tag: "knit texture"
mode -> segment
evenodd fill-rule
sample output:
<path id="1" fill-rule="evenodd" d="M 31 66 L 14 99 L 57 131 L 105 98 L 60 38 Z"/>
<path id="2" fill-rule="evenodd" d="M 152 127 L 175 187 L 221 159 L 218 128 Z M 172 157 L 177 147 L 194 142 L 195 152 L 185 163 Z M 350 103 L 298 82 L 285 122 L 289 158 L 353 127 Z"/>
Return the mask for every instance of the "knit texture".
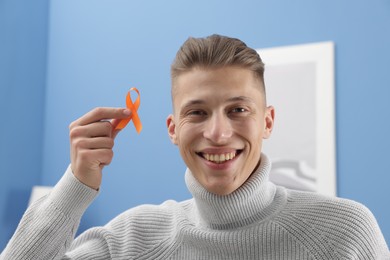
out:
<path id="1" fill-rule="evenodd" d="M 2 254 L 0 259 L 123 259 L 291 259 L 390 259 L 389 251 L 383 236 L 373 215 L 366 207 L 354 201 L 324 196 L 313 193 L 293 191 L 277 186 L 268 181 L 268 177 L 271 165 L 267 157 L 263 153 L 259 168 L 237 191 L 225 196 L 220 196 L 210 193 L 200 185 L 188 169 L 185 175 L 186 183 L 194 198 L 181 202 L 167 201 L 160 205 L 143 205 L 124 212 L 103 227 L 92 228 L 73 240 L 80 218 L 97 193 L 78 182 L 69 169 L 49 196 L 32 205 L 25 214 L 15 234 Z"/>

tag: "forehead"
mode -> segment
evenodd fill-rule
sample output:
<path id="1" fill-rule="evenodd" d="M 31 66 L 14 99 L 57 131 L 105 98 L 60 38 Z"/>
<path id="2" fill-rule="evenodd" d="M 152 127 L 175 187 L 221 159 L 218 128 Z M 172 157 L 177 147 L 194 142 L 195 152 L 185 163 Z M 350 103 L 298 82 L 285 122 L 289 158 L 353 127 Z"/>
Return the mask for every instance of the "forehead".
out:
<path id="1" fill-rule="evenodd" d="M 188 91 L 194 89 L 200 90 L 201 88 L 205 88 L 211 91 L 217 87 L 215 86 L 224 86 L 229 87 L 235 86 L 236 90 L 243 90 L 247 87 L 250 86 L 262 91 L 263 93 L 264 86 L 262 80 L 258 79 L 258 78 L 254 72 L 248 69 L 240 67 L 232 66 L 217 68 L 203 68 L 195 67 L 188 71 L 182 73 L 178 76 L 172 81 L 172 93 L 173 97 L 177 94 L 183 91 Z"/>
<path id="2" fill-rule="evenodd" d="M 195 68 L 189 71 L 183 73 L 176 78 L 172 86 L 172 96 L 175 108 L 181 103 L 190 101 L 188 100 L 201 100 L 205 101 L 212 100 L 233 100 L 237 97 L 241 97 L 244 101 L 246 96 L 249 99 L 257 98 L 264 99 L 263 84 L 251 70 L 240 67 L 226 67 L 222 68 L 215 68 L 211 69 Z"/>

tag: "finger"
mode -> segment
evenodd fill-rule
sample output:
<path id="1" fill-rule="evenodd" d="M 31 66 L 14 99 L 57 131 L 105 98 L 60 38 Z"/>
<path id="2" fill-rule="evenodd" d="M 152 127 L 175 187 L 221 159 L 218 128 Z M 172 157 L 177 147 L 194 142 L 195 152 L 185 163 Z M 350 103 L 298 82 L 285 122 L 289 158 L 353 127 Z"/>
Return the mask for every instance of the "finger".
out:
<path id="1" fill-rule="evenodd" d="M 109 121 L 101 121 L 93 123 L 83 126 L 76 126 L 70 129 L 70 135 L 71 139 L 82 137 L 111 137 L 112 135 L 112 131 L 113 127 Z"/>
<path id="2" fill-rule="evenodd" d="M 113 151 L 110 149 L 97 149 L 95 150 L 91 150 L 94 151 L 96 153 L 96 157 L 99 162 L 100 162 L 100 165 L 109 165 L 111 162 L 113 158 Z"/>
<path id="3" fill-rule="evenodd" d="M 79 151 L 78 160 L 73 162 L 72 163 L 73 167 L 72 168 L 74 174 L 76 178 L 86 185 L 94 189 L 98 189 L 101 183 L 102 171 L 103 167 L 110 164 L 112 160 L 113 156 L 113 151 L 110 149 L 98 149 L 96 150 L 85 150 Z"/>
<path id="4" fill-rule="evenodd" d="M 89 162 L 92 164 L 97 166 L 102 165 L 109 165 L 111 162 L 113 157 L 113 153 L 112 149 L 87 149 L 89 150 L 85 150 L 79 151 L 79 155 L 80 161 Z"/>
<path id="5" fill-rule="evenodd" d="M 122 119 L 113 119 L 110 121 L 112 126 L 113 126 L 113 128 L 114 130 L 119 123 L 120 123 Z M 130 114 L 131 116 L 131 111 Z"/>
<path id="6" fill-rule="evenodd" d="M 103 120 L 118 119 L 122 119 L 127 118 L 131 115 L 131 111 L 129 109 L 123 108 L 114 108 L 100 107 L 94 109 L 86 114 L 75 121 L 71 123 L 70 128 L 79 125 L 79 126 L 86 125 Z"/>
<path id="7" fill-rule="evenodd" d="M 121 119 L 113 119 L 112 121 L 111 119 L 112 130 L 113 128 L 112 132 L 112 136 L 111 134 L 112 138 L 114 138 L 115 139 L 118 134 L 122 129 L 116 129 L 116 126 L 120 123 Z"/>
<path id="8" fill-rule="evenodd" d="M 92 123 L 88 125 L 81 127 L 85 128 L 85 136 L 90 137 L 109 137 L 111 136 L 113 127 L 109 121 L 100 121 L 98 122 Z"/>
<path id="9" fill-rule="evenodd" d="M 114 145 L 114 141 L 112 138 L 104 137 L 96 137 L 94 138 L 80 138 L 75 140 L 72 145 L 73 147 L 74 148 L 79 150 L 84 149 L 112 149 Z"/>

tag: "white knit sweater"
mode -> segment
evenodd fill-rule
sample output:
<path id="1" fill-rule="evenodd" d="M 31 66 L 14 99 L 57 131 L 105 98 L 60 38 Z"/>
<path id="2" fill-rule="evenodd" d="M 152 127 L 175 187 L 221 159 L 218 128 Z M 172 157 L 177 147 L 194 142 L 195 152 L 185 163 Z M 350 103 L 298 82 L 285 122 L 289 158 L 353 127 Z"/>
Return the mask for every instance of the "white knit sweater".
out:
<path id="1" fill-rule="evenodd" d="M 81 216 L 97 194 L 97 192 L 83 185 L 74 177 L 69 168 L 49 196 L 32 205 L 26 212 L 13 237 L 0 257 L 1 260 L 46 259 L 178 259 L 351 259 L 390 259 L 389 251 L 383 236 L 374 217 L 368 209 L 360 204 L 349 200 L 321 196 L 317 194 L 293 191 L 278 187 L 268 181 L 270 166 L 268 158 L 263 154 L 259 168 L 239 189 L 227 196 L 217 196 L 206 191 L 187 169 L 186 176 L 186 183 L 194 198 L 183 202 L 168 201 L 158 206 L 144 205 L 126 211 L 104 226 L 90 229 L 74 240 L 75 235 Z"/>

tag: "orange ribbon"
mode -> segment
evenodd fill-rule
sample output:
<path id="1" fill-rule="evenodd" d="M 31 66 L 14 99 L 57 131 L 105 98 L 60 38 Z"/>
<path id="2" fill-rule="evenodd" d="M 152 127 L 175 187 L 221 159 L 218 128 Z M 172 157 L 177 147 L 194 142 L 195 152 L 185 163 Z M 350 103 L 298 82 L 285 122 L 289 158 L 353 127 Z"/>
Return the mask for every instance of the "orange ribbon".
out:
<path id="1" fill-rule="evenodd" d="M 140 133 L 142 129 L 142 125 L 139 117 L 137 111 L 140 105 L 140 96 L 139 92 L 137 88 L 133 87 L 128 92 L 126 98 L 126 104 L 127 108 L 131 110 L 131 112 L 132 112 L 130 117 L 125 119 L 122 119 L 115 128 L 116 129 L 122 129 L 128 124 L 130 120 L 132 120 L 137 132 Z M 131 99 L 130 92 L 133 90 L 137 92 L 138 96 L 134 104 L 133 103 Z"/>

